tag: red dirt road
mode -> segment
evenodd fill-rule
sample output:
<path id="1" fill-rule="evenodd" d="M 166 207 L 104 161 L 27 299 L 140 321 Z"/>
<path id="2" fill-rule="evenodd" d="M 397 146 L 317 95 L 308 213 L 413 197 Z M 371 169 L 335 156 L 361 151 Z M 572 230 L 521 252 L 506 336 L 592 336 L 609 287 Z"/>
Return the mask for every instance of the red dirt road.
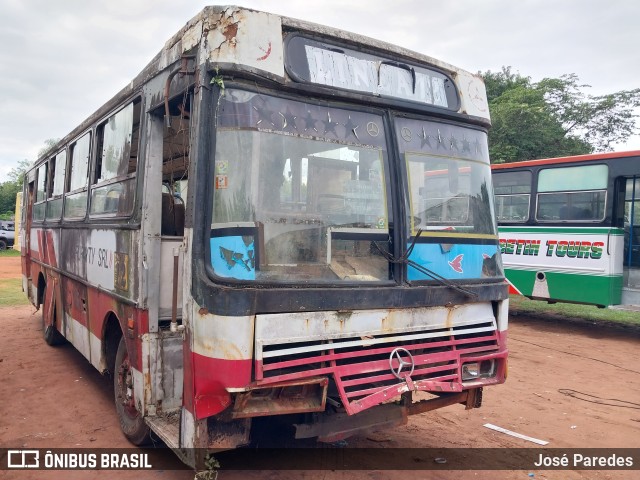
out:
<path id="1" fill-rule="evenodd" d="M 21 257 L 17 256 L 15 257 L 0 257 L 0 280 L 5 279 L 17 278 L 21 278 Z"/>
<path id="2" fill-rule="evenodd" d="M 351 439 L 348 446 L 384 448 L 407 447 L 494 447 L 507 449 L 537 447 L 531 443 L 487 429 L 482 424 L 490 423 L 549 442 L 548 448 L 640 448 L 640 367 L 637 362 L 640 334 L 636 331 L 612 330 L 589 324 L 566 324 L 517 316 L 511 319 L 509 338 L 510 358 L 508 382 L 504 385 L 486 389 L 482 409 L 465 411 L 462 406 L 454 406 L 410 418 L 408 425 L 382 433 Z M 0 447 L 19 448 L 85 448 L 98 447 L 125 448 L 130 446 L 120 431 L 116 417 L 110 380 L 99 375 L 85 359 L 69 345 L 53 348 L 46 345 L 42 339 L 40 314 L 29 306 L 1 308 L 2 334 L 0 338 Z M 479 472 L 405 471 L 221 472 L 219 479 L 360 479 L 527 479 L 530 472 L 538 479 L 631 479 L 639 472 L 607 471 L 541 471 L 530 469 L 518 471 Z M 139 480 L 152 479 L 193 479 L 193 473 L 188 471 L 74 471 L 68 472 L 0 471 L 0 479 L 96 479 L 129 478 Z M 583 398 L 612 404 L 593 403 L 563 394 L 560 389 L 569 389 L 595 396 Z M 635 402 L 635 408 L 625 408 L 600 398 Z M 0 258 L 0 273 L 6 267 L 5 258 Z"/>

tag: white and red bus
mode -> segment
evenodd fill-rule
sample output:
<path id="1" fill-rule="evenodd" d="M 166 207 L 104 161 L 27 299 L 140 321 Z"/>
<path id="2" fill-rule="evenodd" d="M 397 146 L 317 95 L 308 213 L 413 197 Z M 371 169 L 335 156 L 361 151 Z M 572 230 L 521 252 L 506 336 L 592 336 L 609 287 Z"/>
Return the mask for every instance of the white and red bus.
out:
<path id="1" fill-rule="evenodd" d="M 640 305 L 640 151 L 631 151 L 535 160 L 493 165 L 492 169 L 502 257 L 512 292 L 536 299 L 588 304 L 604 307 L 615 305 Z"/>
<path id="2" fill-rule="evenodd" d="M 387 428 L 406 422 L 407 416 L 454 404 L 480 407 L 482 388 L 506 381 L 508 292 L 501 265 L 487 145 L 489 114 L 482 78 L 434 59 L 368 38 L 298 20 L 235 7 L 208 7 L 184 26 L 130 84 L 63 139 L 26 174 L 21 242 L 25 293 L 42 312 L 46 343 L 71 342 L 99 371 L 113 374 L 116 407 L 125 436 L 140 445 L 154 432 L 191 464 L 197 463 L 194 452 L 249 444 L 256 417 L 280 416 L 294 423 L 297 437 L 332 441 L 372 428 Z M 447 181 L 431 186 L 428 180 L 431 171 L 446 172 Z"/>

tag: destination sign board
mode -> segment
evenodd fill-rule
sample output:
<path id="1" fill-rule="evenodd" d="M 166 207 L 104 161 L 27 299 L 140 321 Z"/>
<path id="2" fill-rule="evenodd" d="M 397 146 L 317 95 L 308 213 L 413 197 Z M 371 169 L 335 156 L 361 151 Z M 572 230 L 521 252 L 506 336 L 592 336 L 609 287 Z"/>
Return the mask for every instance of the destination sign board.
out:
<path id="1" fill-rule="evenodd" d="M 459 106 L 459 100 L 454 83 L 450 77 L 440 71 L 392 60 L 387 58 L 333 45 L 299 36 L 294 36 L 288 40 L 286 48 L 286 69 L 295 81 L 321 85 L 369 94 L 377 96 L 409 101 L 456 111 Z"/>

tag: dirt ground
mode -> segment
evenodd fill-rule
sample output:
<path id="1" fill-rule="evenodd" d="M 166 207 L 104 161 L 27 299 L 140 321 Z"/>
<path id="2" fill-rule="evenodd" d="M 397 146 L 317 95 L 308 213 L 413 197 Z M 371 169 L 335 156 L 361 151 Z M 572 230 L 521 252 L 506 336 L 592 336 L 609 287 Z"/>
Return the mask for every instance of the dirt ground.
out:
<path id="1" fill-rule="evenodd" d="M 6 257 L 2 256 L 4 257 L 0 257 L 0 280 L 6 279 L 17 278 L 21 278 L 21 257 L 18 256 L 14 257 Z"/>
<path id="2" fill-rule="evenodd" d="M 407 425 L 382 433 L 350 439 L 347 447 L 397 448 L 402 447 L 492 447 L 508 449 L 536 447 L 532 443 L 487 429 L 482 425 L 489 423 L 549 442 L 548 448 L 640 448 L 640 367 L 637 363 L 640 334 L 636 331 L 610 329 L 587 323 L 567 323 L 513 315 L 509 331 L 509 377 L 505 385 L 485 389 L 483 408 L 467 411 L 459 405 L 411 417 Z M 0 447 L 55 448 L 130 447 L 118 428 L 110 380 L 103 377 L 71 346 L 48 347 L 42 339 L 40 312 L 29 306 L 0 308 L 2 331 L 0 338 Z M 529 478 L 556 479 L 631 479 L 639 472 L 607 471 L 426 471 L 297 471 L 221 472 L 218 478 L 224 480 L 251 478 L 285 479 L 404 480 L 409 479 L 524 479 Z M 130 472 L 96 471 L 49 472 L 45 471 L 0 471 L 0 479 L 78 479 L 129 478 L 139 480 L 152 479 L 193 479 L 193 472 L 164 470 Z M 19 258 L 0 258 L 0 278 L 19 275 Z M 574 390 L 593 397 L 564 395 L 562 389 Z M 618 401 L 635 402 L 623 405 Z"/>

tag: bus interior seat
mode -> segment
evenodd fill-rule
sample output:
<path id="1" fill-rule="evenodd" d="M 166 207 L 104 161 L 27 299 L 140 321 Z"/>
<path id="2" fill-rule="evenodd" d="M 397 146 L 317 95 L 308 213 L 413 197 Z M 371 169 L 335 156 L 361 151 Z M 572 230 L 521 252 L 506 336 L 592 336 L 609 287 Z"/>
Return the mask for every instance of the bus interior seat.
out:
<path id="1" fill-rule="evenodd" d="M 103 209 L 104 213 L 114 213 L 118 212 L 120 199 L 120 193 L 117 189 L 113 189 L 106 193 L 104 200 L 104 205 Z"/>
<path id="2" fill-rule="evenodd" d="M 573 206 L 569 206 L 565 205 L 560 208 L 559 213 L 559 220 L 589 220 L 593 219 L 593 212 L 587 208 L 582 208 Z"/>
<path id="3" fill-rule="evenodd" d="M 185 211 L 185 206 L 183 200 L 171 193 L 165 192 L 162 195 L 162 207 L 161 230 L 161 235 L 172 236 L 184 236 Z"/>
<path id="4" fill-rule="evenodd" d="M 173 203 L 175 224 L 176 236 L 184 236 L 185 216 L 185 205 L 183 200 L 181 197 L 174 195 Z"/>

